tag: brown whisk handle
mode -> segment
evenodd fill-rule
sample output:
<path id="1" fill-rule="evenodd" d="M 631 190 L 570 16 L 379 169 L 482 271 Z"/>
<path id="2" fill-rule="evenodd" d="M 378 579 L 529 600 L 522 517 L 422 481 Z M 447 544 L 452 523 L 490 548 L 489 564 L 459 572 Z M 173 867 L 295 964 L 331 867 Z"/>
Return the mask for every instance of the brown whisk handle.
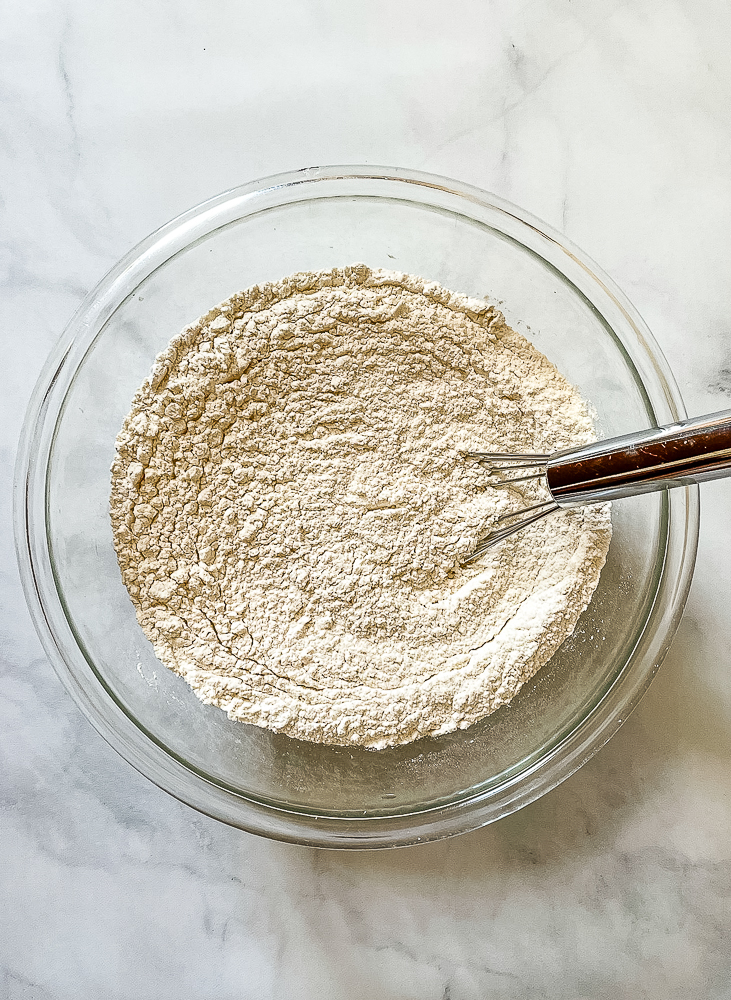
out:
<path id="1" fill-rule="evenodd" d="M 731 475 L 731 409 L 683 421 L 669 425 L 596 442 L 589 445 L 556 453 L 548 459 L 546 473 L 549 490 L 557 503 L 563 507 L 601 502 L 672 487 L 683 486 Z"/>

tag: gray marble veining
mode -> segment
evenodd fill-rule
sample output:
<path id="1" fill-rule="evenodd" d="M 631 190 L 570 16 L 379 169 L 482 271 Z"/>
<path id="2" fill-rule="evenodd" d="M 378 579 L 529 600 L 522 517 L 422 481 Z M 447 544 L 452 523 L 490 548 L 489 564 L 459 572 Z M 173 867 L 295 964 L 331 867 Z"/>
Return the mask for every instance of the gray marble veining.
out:
<path id="1" fill-rule="evenodd" d="M 731 10 L 723 0 L 606 2 L 463 0 L 453 5 L 315 0 L 257 5 L 228 0 L 114 4 L 108 0 L 6 0 L 0 44 L 0 332 L 5 379 L 0 406 L 0 997 L 10 1000 L 185 1000 L 199 997 L 316 1000 L 479 1000 L 483 998 L 731 998 L 731 539 L 729 482 L 703 486 L 700 556 L 687 611 L 665 664 L 638 709 L 608 746 L 576 775 L 540 801 L 493 827 L 437 845 L 373 854 L 329 853 L 267 842 L 224 827 L 167 797 L 116 756 L 81 717 L 44 657 L 23 604 L 9 524 L 12 467 L 23 411 L 46 355 L 82 296 L 133 243 L 177 213 L 219 190 L 276 171 L 327 161 L 399 164 L 459 177 L 509 198 L 565 231 L 616 279 L 647 319 L 673 368 L 691 413 L 731 406 L 731 329 L 727 309 L 731 244 L 731 65 L 727 57 Z"/>

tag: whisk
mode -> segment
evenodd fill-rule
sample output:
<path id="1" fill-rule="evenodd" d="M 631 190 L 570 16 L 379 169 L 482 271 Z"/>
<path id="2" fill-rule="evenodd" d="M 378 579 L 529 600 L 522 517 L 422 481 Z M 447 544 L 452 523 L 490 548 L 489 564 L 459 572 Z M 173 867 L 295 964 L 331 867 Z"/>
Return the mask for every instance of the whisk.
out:
<path id="1" fill-rule="evenodd" d="M 502 515 L 497 522 L 507 522 L 479 540 L 474 551 L 465 561 L 470 562 L 514 533 L 555 512 L 580 505 L 604 502 L 663 489 L 678 487 L 731 475 L 731 409 L 719 412 L 548 454 L 525 453 L 467 452 L 464 456 L 476 460 L 487 468 L 494 486 L 538 480 L 544 481 L 550 497 L 540 503 Z"/>

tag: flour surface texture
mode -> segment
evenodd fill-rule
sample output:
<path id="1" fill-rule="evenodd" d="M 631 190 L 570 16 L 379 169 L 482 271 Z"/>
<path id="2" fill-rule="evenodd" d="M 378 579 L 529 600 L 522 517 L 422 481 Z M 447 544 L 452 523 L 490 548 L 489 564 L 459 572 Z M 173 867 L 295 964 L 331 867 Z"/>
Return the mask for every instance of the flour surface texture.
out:
<path id="1" fill-rule="evenodd" d="M 409 275 L 357 266 L 298 275 L 238 293 L 183 330 L 160 356 L 137 394 L 117 440 L 110 508 L 119 565 L 140 623 L 162 662 L 185 678 L 202 701 L 220 706 L 233 718 L 311 741 L 380 748 L 465 728 L 507 703 L 571 633 L 597 585 L 612 533 L 607 509 L 594 507 L 558 513 L 515 535 L 473 564 L 461 564 L 501 514 L 543 498 L 541 486 L 489 487 L 485 470 L 463 456 L 464 450 L 549 451 L 593 440 L 592 420 L 580 395 L 525 338 L 509 328 L 496 307 Z"/>

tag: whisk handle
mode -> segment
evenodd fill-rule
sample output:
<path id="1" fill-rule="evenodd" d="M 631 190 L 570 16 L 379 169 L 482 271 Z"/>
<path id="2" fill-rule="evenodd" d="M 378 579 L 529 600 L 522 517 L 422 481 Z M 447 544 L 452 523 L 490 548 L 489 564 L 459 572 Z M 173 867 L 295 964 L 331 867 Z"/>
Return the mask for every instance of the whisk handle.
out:
<path id="1" fill-rule="evenodd" d="M 556 453 L 547 460 L 546 474 L 548 487 L 556 502 L 563 507 L 602 502 L 663 489 L 687 485 L 731 475 L 731 409 L 686 420 L 665 426 L 596 442 L 589 445 Z"/>

